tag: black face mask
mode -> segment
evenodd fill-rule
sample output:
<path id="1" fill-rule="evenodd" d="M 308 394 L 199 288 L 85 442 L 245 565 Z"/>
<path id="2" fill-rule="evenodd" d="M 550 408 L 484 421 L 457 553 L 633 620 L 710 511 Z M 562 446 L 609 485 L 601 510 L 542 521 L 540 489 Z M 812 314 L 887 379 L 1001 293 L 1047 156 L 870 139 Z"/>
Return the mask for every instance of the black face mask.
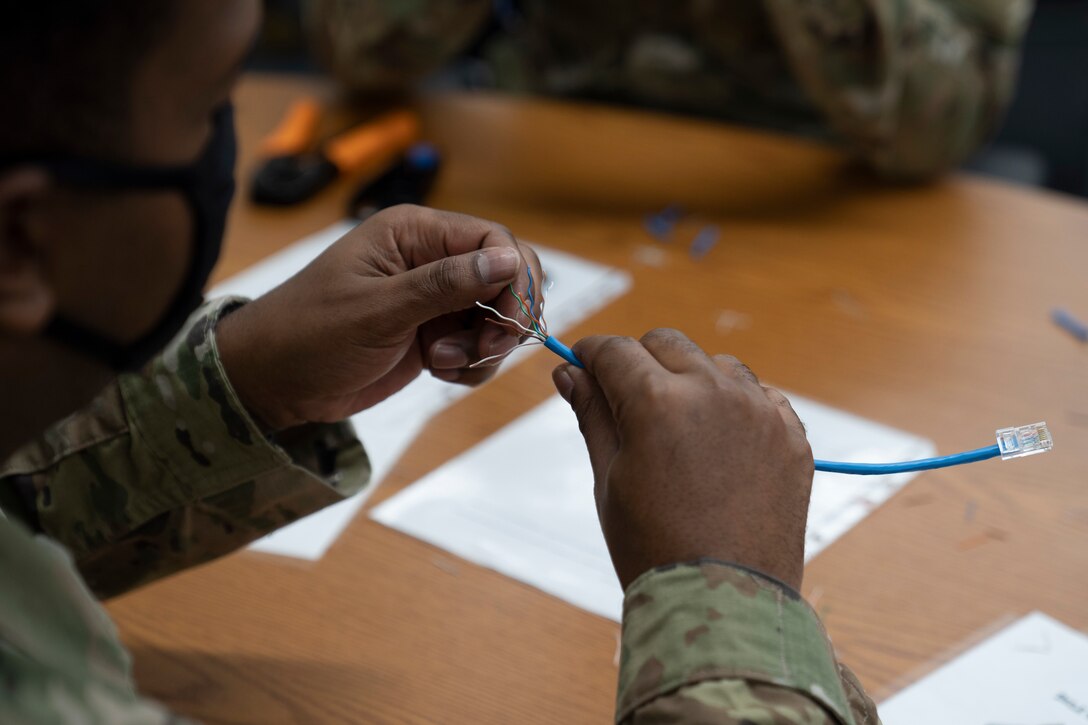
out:
<path id="1" fill-rule="evenodd" d="M 143 166 L 119 164 L 83 158 L 29 159 L 21 162 L 45 167 L 57 182 L 79 186 L 125 190 L 177 190 L 184 196 L 190 209 L 194 228 L 193 255 L 179 290 L 161 319 L 147 333 L 131 343 L 120 343 L 61 315 L 55 316 L 45 331 L 48 336 L 105 363 L 118 372 L 139 369 L 168 343 L 202 302 L 203 289 L 220 254 L 227 213 L 234 191 L 234 169 L 236 154 L 236 142 L 232 107 L 228 103 L 214 114 L 212 137 L 198 159 L 190 165 L 171 167 Z"/>

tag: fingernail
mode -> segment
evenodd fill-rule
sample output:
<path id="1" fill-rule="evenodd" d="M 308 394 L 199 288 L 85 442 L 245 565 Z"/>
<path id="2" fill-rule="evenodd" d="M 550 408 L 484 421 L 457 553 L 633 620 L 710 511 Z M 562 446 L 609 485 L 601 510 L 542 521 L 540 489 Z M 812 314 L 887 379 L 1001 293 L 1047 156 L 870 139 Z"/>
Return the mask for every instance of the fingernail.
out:
<path id="1" fill-rule="evenodd" d="M 553 381 L 559 393 L 567 403 L 571 403 L 571 396 L 575 382 L 567 371 L 565 367 L 558 368 L 553 377 Z"/>
<path id="2" fill-rule="evenodd" d="M 507 352 L 517 345 L 518 341 L 515 337 L 507 334 L 501 334 L 492 341 L 488 346 L 487 355 L 490 356 L 500 355 Z"/>
<path id="3" fill-rule="evenodd" d="M 431 372 L 432 376 L 445 382 L 454 383 L 462 376 L 462 370 L 438 370 L 432 369 Z"/>
<path id="4" fill-rule="evenodd" d="M 519 264 L 519 254 L 514 249 L 506 248 L 492 248 L 481 250 L 476 256 L 475 262 L 479 279 L 486 284 L 492 284 L 511 280 L 517 271 Z"/>
<path id="5" fill-rule="evenodd" d="M 438 343 L 433 347 L 431 357 L 431 366 L 436 369 L 452 369 L 463 368 L 469 364 L 469 358 L 467 353 L 462 349 L 455 345 L 447 343 Z"/>

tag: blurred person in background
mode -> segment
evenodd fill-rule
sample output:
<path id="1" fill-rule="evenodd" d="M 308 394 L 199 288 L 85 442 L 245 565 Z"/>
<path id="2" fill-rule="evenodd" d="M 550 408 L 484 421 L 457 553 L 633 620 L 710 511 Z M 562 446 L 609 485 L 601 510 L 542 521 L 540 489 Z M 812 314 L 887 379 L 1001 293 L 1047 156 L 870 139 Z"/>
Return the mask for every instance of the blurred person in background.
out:
<path id="1" fill-rule="evenodd" d="M 768 0 L 658 2 L 654 0 L 303 0 L 310 33 L 318 57 L 349 90 L 366 95 L 406 89 L 455 61 L 470 56 L 468 85 L 612 102 L 711 116 L 734 122 L 840 142 L 855 157 L 882 176 L 894 180 L 925 180 L 959 165 L 993 135 L 1012 96 L 1023 37 L 1032 9 L 1032 0 Z"/>

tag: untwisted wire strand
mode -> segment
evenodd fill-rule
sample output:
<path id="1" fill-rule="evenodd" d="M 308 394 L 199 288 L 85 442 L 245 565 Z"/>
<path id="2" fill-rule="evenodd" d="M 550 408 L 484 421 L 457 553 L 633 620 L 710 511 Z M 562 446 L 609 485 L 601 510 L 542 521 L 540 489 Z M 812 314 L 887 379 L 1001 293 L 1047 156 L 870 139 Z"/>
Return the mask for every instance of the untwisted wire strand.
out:
<path id="1" fill-rule="evenodd" d="M 508 357 L 514 352 L 527 347 L 545 345 L 542 341 L 534 340 L 517 345 L 502 353 L 483 358 L 468 366 L 472 369 L 484 367 L 492 367 L 497 366 L 500 362 Z"/>
<path id="2" fill-rule="evenodd" d="M 483 358 L 470 365 L 469 368 L 488 367 L 496 365 L 515 351 L 524 347 L 546 344 L 548 338 L 547 327 L 543 314 L 547 291 L 550 291 L 551 285 L 540 296 L 540 311 L 534 315 L 532 310 L 535 305 L 534 284 L 531 267 L 526 262 L 526 268 L 529 282 L 526 297 L 522 297 L 514 288 L 513 284 L 508 285 L 508 290 L 515 299 L 521 312 L 529 321 L 528 325 L 503 314 L 493 307 L 477 301 L 475 305 L 495 315 L 486 320 L 521 338 L 530 337 L 529 341 L 521 341 L 509 350 L 499 354 Z"/>
<path id="3" fill-rule="evenodd" d="M 533 294 L 533 279 L 531 267 L 526 266 L 528 279 L 527 299 L 518 294 L 514 289 L 512 284 L 508 287 L 511 294 L 517 301 L 521 311 L 531 322 L 531 327 L 538 333 L 547 337 L 546 330 L 543 320 L 542 312 L 544 297 L 541 298 L 541 313 L 534 315 L 533 308 L 535 305 L 535 298 Z"/>
<path id="4" fill-rule="evenodd" d="M 501 313 L 496 309 L 477 301 L 475 305 L 491 313 L 501 319 L 497 320 L 489 319 L 493 323 L 508 328 L 512 326 L 522 335 L 526 335 L 543 341 L 543 336 L 534 330 L 525 326 L 520 322 Z"/>

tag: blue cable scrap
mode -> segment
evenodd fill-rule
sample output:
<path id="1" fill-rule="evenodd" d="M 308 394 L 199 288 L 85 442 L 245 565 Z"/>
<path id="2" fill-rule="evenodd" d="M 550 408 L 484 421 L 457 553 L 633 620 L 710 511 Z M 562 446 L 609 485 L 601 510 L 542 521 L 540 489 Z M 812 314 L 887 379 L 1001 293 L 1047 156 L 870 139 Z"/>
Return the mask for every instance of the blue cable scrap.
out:
<path id="1" fill-rule="evenodd" d="M 678 205 L 673 204 L 666 207 L 657 213 L 649 214 L 643 220 L 644 227 L 648 234 L 663 243 L 672 243 L 672 233 L 676 224 L 684 214 L 683 209 Z"/>
<path id="2" fill-rule="evenodd" d="M 673 240 L 673 235 L 676 225 L 685 213 L 680 206 L 674 204 L 666 207 L 658 212 L 646 215 L 643 221 L 643 226 L 647 233 L 661 243 L 670 244 Z M 702 227 L 697 233 L 690 244 L 689 251 L 690 257 L 695 260 L 702 259 L 718 242 L 720 235 L 719 226 L 711 224 Z"/>
<path id="3" fill-rule="evenodd" d="M 720 235 L 720 228 L 716 225 L 706 225 L 695 236 L 690 246 L 689 253 L 692 259 L 698 260 L 704 257 L 718 242 Z"/>
<path id="4" fill-rule="evenodd" d="M 1052 321 L 1082 343 L 1088 342 L 1088 325 L 1075 317 L 1069 311 L 1059 308 L 1053 309 L 1051 315 Z"/>

